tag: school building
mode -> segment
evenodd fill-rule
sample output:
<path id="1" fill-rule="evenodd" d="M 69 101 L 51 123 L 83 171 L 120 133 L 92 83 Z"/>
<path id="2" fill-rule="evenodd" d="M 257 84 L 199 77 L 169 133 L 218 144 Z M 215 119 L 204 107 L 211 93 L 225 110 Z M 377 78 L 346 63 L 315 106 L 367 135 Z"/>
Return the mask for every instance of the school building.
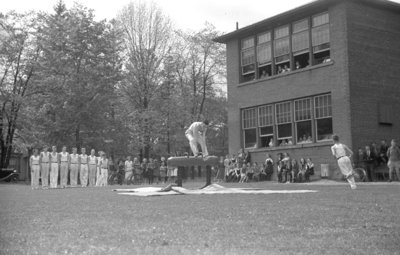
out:
<path id="1" fill-rule="evenodd" d="M 358 147 L 385 139 L 400 138 L 400 4 L 384 0 L 318 0 L 218 37 L 214 41 L 226 44 L 227 61 L 229 152 L 236 153 L 241 147 L 251 151 L 252 161 L 264 162 L 266 153 L 270 153 L 275 161 L 277 153 L 286 152 L 296 159 L 311 157 L 315 164 L 316 178 L 321 177 L 321 168 L 329 170 L 329 178 L 341 178 L 336 161 L 331 154 L 331 136 L 334 132 L 356 153 Z"/>

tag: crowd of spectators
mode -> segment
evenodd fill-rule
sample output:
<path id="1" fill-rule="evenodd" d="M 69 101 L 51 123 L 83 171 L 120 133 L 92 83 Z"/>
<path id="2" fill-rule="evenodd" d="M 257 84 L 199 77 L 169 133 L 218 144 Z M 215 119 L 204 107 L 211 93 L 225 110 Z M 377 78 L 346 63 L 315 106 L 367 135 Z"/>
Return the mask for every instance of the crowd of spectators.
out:
<path id="1" fill-rule="evenodd" d="M 357 152 L 354 159 L 356 168 L 357 167 L 366 169 L 367 177 L 367 181 L 371 182 L 376 181 L 376 177 L 375 171 L 377 167 L 383 166 L 387 166 L 389 169 L 389 183 L 394 179 L 393 173 L 396 172 L 397 177 L 398 181 L 400 177 L 400 149 L 394 138 L 389 145 L 385 139 L 382 139 L 379 144 L 372 142 L 368 144 L 363 147 L 358 148 Z"/>
<path id="2" fill-rule="evenodd" d="M 278 182 L 283 183 L 306 182 L 310 182 L 310 176 L 314 174 L 314 165 L 309 157 L 306 161 L 303 157 L 298 161 L 290 158 L 288 153 L 279 153 L 277 156 L 278 159 L 275 165 L 270 153 L 266 154 L 265 162 L 259 163 L 255 162 L 251 163 L 251 158 L 249 153 L 243 150 L 240 150 L 237 155 L 227 155 L 223 161 L 225 172 L 225 182 L 237 182 L 260 181 L 270 181 L 272 176 L 275 166 L 277 170 Z"/>

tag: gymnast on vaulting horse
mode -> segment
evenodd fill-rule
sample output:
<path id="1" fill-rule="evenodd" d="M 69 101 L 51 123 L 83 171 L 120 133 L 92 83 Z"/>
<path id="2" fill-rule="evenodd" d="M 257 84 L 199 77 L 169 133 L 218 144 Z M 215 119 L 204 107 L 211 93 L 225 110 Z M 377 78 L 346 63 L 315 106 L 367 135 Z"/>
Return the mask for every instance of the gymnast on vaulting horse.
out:
<path id="1" fill-rule="evenodd" d="M 196 122 L 192 123 L 188 129 L 186 130 L 185 135 L 189 141 L 190 146 L 194 156 L 197 157 L 199 156 L 198 145 L 199 144 L 200 144 L 203 158 L 208 156 L 208 152 L 206 144 L 206 134 L 207 128 L 209 124 L 208 120 L 204 120 L 203 122 Z"/>

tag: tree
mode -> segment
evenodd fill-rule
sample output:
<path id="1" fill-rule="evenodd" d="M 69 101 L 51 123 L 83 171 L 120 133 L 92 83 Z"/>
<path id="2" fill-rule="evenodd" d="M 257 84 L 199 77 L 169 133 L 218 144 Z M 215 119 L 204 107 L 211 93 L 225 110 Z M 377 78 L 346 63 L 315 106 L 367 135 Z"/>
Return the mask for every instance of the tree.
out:
<path id="1" fill-rule="evenodd" d="M 13 144 L 19 124 L 21 110 L 24 106 L 35 93 L 37 82 L 35 82 L 40 51 L 37 42 L 35 32 L 37 25 L 36 18 L 36 14 L 32 12 L 24 14 L 18 14 L 13 11 L 4 15 L 0 15 L 0 104 L 0 152 L 1 156 L 0 163 L 0 168 L 4 168 L 8 166 L 11 154 L 13 151 Z"/>
<path id="2" fill-rule="evenodd" d="M 119 35 L 112 22 L 100 21 L 95 21 L 93 11 L 79 4 L 75 4 L 71 9 L 66 9 L 65 5 L 60 1 L 55 8 L 55 13 L 42 15 L 43 25 L 39 31 L 40 36 L 39 41 L 42 52 L 40 77 L 42 82 L 47 89 L 42 98 L 37 100 L 37 108 L 41 116 L 37 116 L 36 128 L 43 130 L 43 140 L 48 143 L 80 147 L 84 143 L 91 146 L 102 144 L 108 140 L 112 140 L 116 129 L 109 126 L 115 123 L 114 105 L 115 97 L 114 89 L 120 78 Z"/>
<path id="3" fill-rule="evenodd" d="M 172 29 L 170 21 L 154 3 L 148 4 L 145 2 L 132 2 L 125 7 L 117 17 L 120 27 L 123 31 L 124 53 L 126 56 L 124 63 L 125 73 L 125 77 L 120 84 L 119 90 L 122 97 L 124 106 L 129 108 L 129 112 L 126 116 L 129 120 L 129 127 L 131 131 L 131 136 L 143 150 L 144 157 L 148 157 L 160 123 L 159 111 L 154 107 L 159 99 L 160 91 L 164 83 L 163 66 L 164 61 L 168 55 L 170 48 L 170 41 Z"/>

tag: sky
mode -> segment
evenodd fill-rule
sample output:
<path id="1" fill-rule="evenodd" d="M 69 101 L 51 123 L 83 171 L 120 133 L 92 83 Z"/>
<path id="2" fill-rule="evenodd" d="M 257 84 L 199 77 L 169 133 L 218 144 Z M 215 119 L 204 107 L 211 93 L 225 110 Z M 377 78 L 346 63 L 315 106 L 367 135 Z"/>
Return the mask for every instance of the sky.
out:
<path id="1" fill-rule="evenodd" d="M 311 2 L 312 0 L 234 0 L 152 0 L 167 14 L 178 29 L 187 30 L 198 30 L 204 27 L 205 22 L 209 22 L 215 26 L 217 30 L 224 32 L 230 32 L 236 29 L 236 22 L 239 22 L 240 28 L 302 5 Z M 130 0 L 78 0 L 78 2 L 87 7 L 95 10 L 96 19 L 111 19 L 115 17 L 122 8 L 130 2 Z M 52 12 L 54 6 L 59 0 L 1 0 L 0 8 L 0 12 L 6 12 L 14 9 L 18 12 L 22 12 L 30 10 L 38 10 Z M 75 0 L 64 0 L 68 8 L 72 6 Z"/>

